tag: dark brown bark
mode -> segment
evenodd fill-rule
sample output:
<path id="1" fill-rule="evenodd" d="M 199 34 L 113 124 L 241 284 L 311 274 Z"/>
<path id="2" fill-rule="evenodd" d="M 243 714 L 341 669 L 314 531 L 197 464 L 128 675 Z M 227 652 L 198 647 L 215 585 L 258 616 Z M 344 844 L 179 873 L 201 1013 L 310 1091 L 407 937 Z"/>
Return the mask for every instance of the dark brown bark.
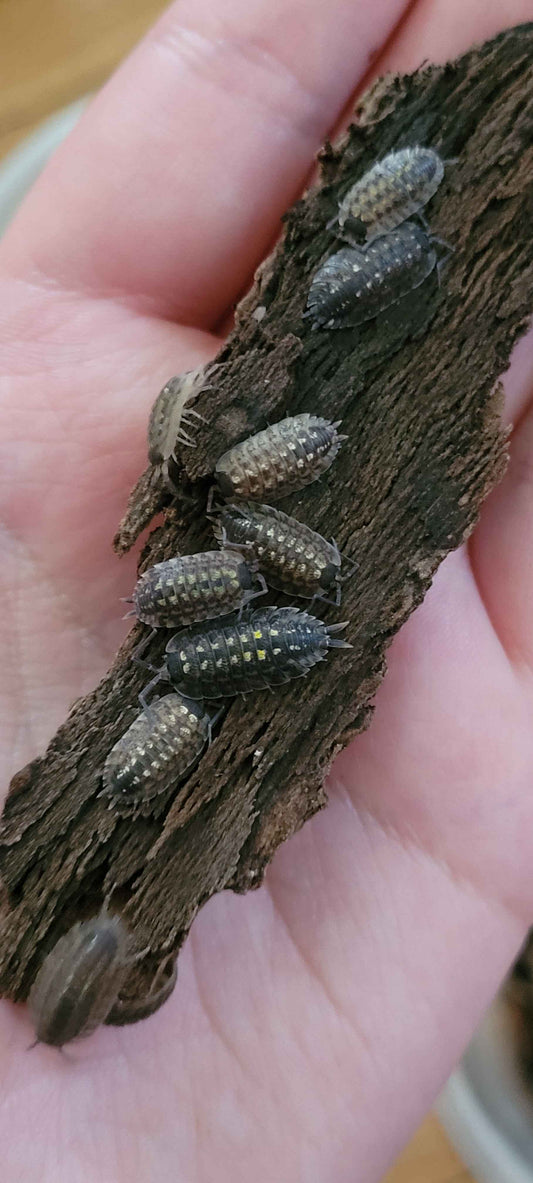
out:
<path id="1" fill-rule="evenodd" d="M 0 862 L 4 891 L 0 931 L 0 990 L 11 997 L 24 998 L 45 950 L 79 915 L 97 911 L 105 895 L 121 910 L 139 949 L 152 945 L 151 965 L 135 967 L 141 994 L 153 972 L 154 958 L 180 946 L 200 905 L 225 886 L 240 891 L 257 886 L 277 846 L 326 802 L 323 778 L 336 752 L 370 722 L 372 697 L 385 669 L 384 652 L 392 637 L 422 598 L 441 559 L 470 534 L 484 496 L 505 469 L 505 446 L 499 423 L 501 399 L 495 385 L 532 310 L 533 25 L 509 31 L 450 65 L 380 82 L 363 103 L 361 120 L 338 149 L 327 146 L 321 157 L 321 183 L 289 213 L 285 237 L 239 309 L 235 331 L 219 355 L 211 386 L 195 405 L 210 422 L 197 433 L 198 448 L 180 452 L 179 495 L 145 549 L 142 564 L 212 545 L 204 510 L 213 464 L 223 448 L 289 413 L 308 410 L 341 420 L 348 438 L 327 477 L 281 504 L 338 544 L 360 567 L 344 584 L 341 617 L 351 621 L 347 633 L 354 650 L 332 655 L 304 681 L 229 704 L 219 734 L 187 781 L 161 801 L 153 818 L 120 820 L 98 796 L 105 756 L 138 710 L 136 695 L 147 678 L 129 659 L 140 628 L 122 648 L 111 671 L 92 695 L 77 703 L 45 755 L 14 777 L 3 815 Z M 445 180 L 427 211 L 433 229 L 455 248 L 440 269 L 402 303 L 357 330 L 311 332 L 302 316 L 312 272 L 337 245 L 326 226 L 349 182 L 391 148 L 417 143 L 435 146 L 448 161 Z M 124 549 L 169 496 L 153 470 L 141 478 L 142 512 L 134 498 L 118 545 Z M 167 635 L 152 642 L 150 658 L 158 660 Z"/>

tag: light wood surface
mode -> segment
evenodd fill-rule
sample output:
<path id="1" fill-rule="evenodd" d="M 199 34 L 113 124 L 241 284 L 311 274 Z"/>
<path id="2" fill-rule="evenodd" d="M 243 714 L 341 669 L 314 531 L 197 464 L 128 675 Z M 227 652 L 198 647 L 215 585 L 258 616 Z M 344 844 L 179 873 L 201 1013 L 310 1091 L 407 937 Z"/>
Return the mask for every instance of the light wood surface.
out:
<path id="1" fill-rule="evenodd" d="M 0 10 L 0 158 L 32 131 L 40 121 L 63 106 L 99 87 L 120 60 L 139 39 L 165 6 L 161 0 L 11 0 L 1 0 Z M 436 1118 L 431 1116 L 424 1123 L 383 1183 L 471 1183 L 471 1178 L 451 1148 Z"/>

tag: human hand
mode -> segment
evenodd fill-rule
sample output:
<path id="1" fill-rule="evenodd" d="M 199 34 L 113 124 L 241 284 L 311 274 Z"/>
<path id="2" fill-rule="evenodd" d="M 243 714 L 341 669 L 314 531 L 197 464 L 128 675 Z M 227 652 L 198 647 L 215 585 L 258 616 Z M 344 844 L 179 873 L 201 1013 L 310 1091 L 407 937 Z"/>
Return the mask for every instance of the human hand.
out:
<path id="1" fill-rule="evenodd" d="M 63 1057 L 43 1046 L 26 1055 L 31 1036 L 24 1008 L 1 1007 L 1 1134 L 4 1183 L 217 1181 L 364 1183 L 377 1180 L 443 1082 L 526 933 L 533 914 L 531 794 L 532 502 L 531 346 L 523 342 L 507 381 L 507 417 L 516 423 L 510 471 L 488 502 L 473 540 L 444 563 L 428 596 L 393 645 L 373 724 L 337 761 L 329 786 L 331 805 L 277 854 L 261 891 L 243 898 L 227 893 L 212 900 L 199 916 L 181 956 L 178 988 L 169 1003 L 148 1022 L 125 1030 L 102 1029 Z M 279 227 L 279 216 L 300 191 L 317 148 L 408 6 L 397 0 L 291 0 L 184 0 L 173 8 L 99 96 L 30 196 L 0 248 L 1 336 L 5 392 L 0 405 L 4 685 L 7 775 L 40 751 L 76 697 L 94 686 L 121 640 L 119 597 L 132 590 L 134 560 L 117 561 L 109 547 L 129 489 L 144 465 L 147 412 L 157 391 L 171 374 L 205 362 L 220 346 L 215 332 Z M 417 0 L 391 38 L 377 68 L 412 69 L 426 58 L 443 61 L 499 29 L 501 6 L 475 0 Z M 533 0 L 508 0 L 505 23 L 533 18 Z"/>

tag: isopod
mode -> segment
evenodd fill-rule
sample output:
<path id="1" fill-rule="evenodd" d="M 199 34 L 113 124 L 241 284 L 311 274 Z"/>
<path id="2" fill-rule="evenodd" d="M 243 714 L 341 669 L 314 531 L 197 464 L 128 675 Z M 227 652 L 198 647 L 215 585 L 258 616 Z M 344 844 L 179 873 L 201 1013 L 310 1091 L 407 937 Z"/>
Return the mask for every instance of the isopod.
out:
<path id="1" fill-rule="evenodd" d="M 241 608 L 267 590 L 264 577 L 254 574 L 241 553 L 226 549 L 221 551 L 210 551 L 171 558 L 149 568 L 140 576 L 133 593 L 134 614 L 142 621 L 155 627 L 169 628 L 213 618 Z M 260 584 L 259 590 L 254 589 L 254 579 Z"/>
<path id="2" fill-rule="evenodd" d="M 229 623 L 221 623 L 208 631 L 192 630 L 179 633 L 168 642 L 166 649 L 166 673 L 173 685 L 183 693 L 196 699 L 221 697 L 279 685 L 308 673 L 313 666 L 324 658 L 328 649 L 336 647 L 351 648 L 346 641 L 335 639 L 333 635 L 346 627 L 347 622 L 329 626 L 306 612 L 292 607 L 282 608 L 273 607 L 248 613 L 248 617 Z"/>
<path id="3" fill-rule="evenodd" d="M 28 1002 L 36 1033 L 36 1042 L 60 1047 L 72 1040 L 88 1036 L 107 1018 L 128 970 L 128 934 L 119 916 L 109 914 L 104 910 L 92 919 L 77 923 L 59 939 L 42 963 L 30 991 Z"/>
<path id="4" fill-rule="evenodd" d="M 177 968 L 176 956 L 172 954 L 163 958 L 154 969 L 153 977 L 147 990 L 141 997 L 136 996 L 130 997 L 122 990 L 112 1007 L 105 1021 L 107 1025 L 121 1026 L 142 1020 L 154 1014 L 170 997 L 175 987 L 178 973 Z"/>
<path id="5" fill-rule="evenodd" d="M 322 327 L 333 329 L 356 326 L 375 317 L 421 284 L 435 267 L 437 259 L 436 251 L 428 235 L 415 224 L 408 222 L 368 246 L 344 248 L 326 260 L 313 277 L 308 298 L 306 315 L 312 319 L 314 328 Z"/>
<path id="6" fill-rule="evenodd" d="M 361 223 L 366 230 L 368 242 L 394 229 L 424 207 L 434 194 L 441 183 L 444 175 L 444 163 L 436 151 L 430 148 L 415 146 L 392 152 L 376 163 L 353 185 L 340 203 L 338 215 L 339 236 L 350 238 L 350 221 Z"/>
<path id="7" fill-rule="evenodd" d="M 154 403 L 149 417 L 148 434 L 148 459 L 153 465 L 166 463 L 173 454 L 177 442 L 194 447 L 194 442 L 184 430 L 184 426 L 188 426 L 193 418 L 200 419 L 199 414 L 185 405 L 196 394 L 205 388 L 205 367 L 201 367 L 173 377 L 169 381 L 161 390 Z"/>
<path id="8" fill-rule="evenodd" d="M 338 433 L 339 424 L 309 413 L 303 413 L 280 421 L 237 444 L 219 458 L 215 468 L 215 476 L 221 493 L 225 498 L 234 497 L 261 501 L 266 498 L 278 499 L 300 489 L 318 479 L 334 461 L 344 436 Z"/>
<path id="9" fill-rule="evenodd" d="M 341 557 L 335 543 L 326 541 L 322 536 L 305 524 L 270 506 L 244 502 L 237 504 L 227 504 L 221 508 L 213 526 L 215 535 L 221 543 L 230 542 L 243 547 L 244 553 L 253 555 L 270 586 L 288 593 L 306 598 L 324 598 L 324 592 L 336 585 L 340 602 L 340 581 Z"/>
<path id="10" fill-rule="evenodd" d="M 184 699 L 178 693 L 169 693 L 153 702 L 136 717 L 108 754 L 103 771 L 103 795 L 110 798 L 110 807 L 122 814 L 149 812 L 154 797 L 174 786 L 199 755 L 210 735 L 210 717 L 195 703 Z"/>

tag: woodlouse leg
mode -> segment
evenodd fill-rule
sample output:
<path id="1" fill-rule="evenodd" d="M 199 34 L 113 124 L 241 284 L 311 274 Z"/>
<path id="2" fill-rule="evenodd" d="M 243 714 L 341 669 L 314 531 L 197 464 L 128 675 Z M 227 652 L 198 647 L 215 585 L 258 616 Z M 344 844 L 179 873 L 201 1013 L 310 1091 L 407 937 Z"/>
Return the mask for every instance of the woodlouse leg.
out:
<path id="1" fill-rule="evenodd" d="M 225 707 L 222 705 L 212 718 L 209 719 L 208 730 L 208 745 L 210 746 L 212 742 L 212 733 L 216 725 L 225 712 Z"/>
<path id="2" fill-rule="evenodd" d="M 161 668 L 154 677 L 140 693 L 139 692 L 138 699 L 142 708 L 149 717 L 151 715 L 150 706 L 146 699 L 156 685 L 157 686 L 162 681 L 169 681 L 168 676 L 164 667 Z"/>
<path id="3" fill-rule="evenodd" d="M 158 631 L 156 628 L 151 628 L 150 632 L 139 643 L 132 652 L 131 656 L 131 660 L 137 664 L 151 671 L 155 670 L 151 663 L 144 661 L 140 655 L 144 652 Z"/>
<path id="4" fill-rule="evenodd" d="M 251 601 L 268 593 L 268 587 L 265 579 L 258 571 L 255 576 L 260 584 L 260 589 L 255 591 L 251 590 L 245 592 L 241 606 L 239 610 L 238 617 L 240 619 L 245 608 L 249 605 Z"/>

